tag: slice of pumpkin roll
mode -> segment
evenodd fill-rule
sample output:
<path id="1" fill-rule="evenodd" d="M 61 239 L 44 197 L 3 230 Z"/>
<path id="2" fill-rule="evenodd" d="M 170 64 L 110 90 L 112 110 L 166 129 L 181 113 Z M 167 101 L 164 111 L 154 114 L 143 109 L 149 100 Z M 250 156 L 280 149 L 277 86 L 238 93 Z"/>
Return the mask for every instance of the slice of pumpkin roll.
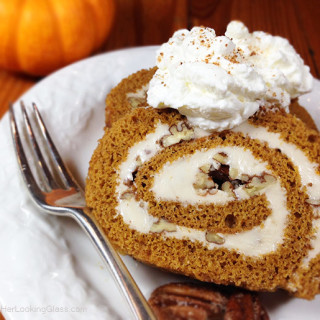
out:
<path id="1" fill-rule="evenodd" d="M 120 252 L 130 255 L 142 262 L 204 281 L 237 286 L 260 291 L 273 291 L 282 288 L 297 296 L 310 299 L 319 292 L 320 267 L 320 223 L 318 218 L 320 199 L 320 139 L 318 133 L 308 128 L 297 118 L 280 110 L 263 111 L 263 117 L 255 116 L 234 129 L 210 134 L 196 127 L 192 127 L 185 117 L 169 109 L 137 108 L 113 124 L 112 128 L 107 129 L 92 157 L 86 183 L 86 200 L 88 206 L 107 236 Z"/>

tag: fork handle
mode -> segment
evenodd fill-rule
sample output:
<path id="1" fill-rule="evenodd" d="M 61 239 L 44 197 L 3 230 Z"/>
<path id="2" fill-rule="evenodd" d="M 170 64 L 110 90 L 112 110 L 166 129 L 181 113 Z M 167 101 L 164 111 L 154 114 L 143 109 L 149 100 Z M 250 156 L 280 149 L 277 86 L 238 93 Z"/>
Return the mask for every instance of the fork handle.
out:
<path id="1" fill-rule="evenodd" d="M 91 216 L 88 208 L 70 208 L 69 212 L 72 216 L 81 226 L 85 231 L 98 251 L 106 265 L 109 267 L 116 281 L 129 304 L 133 313 L 134 313 L 136 319 L 143 320 L 150 320 L 148 319 L 157 320 L 152 310 L 122 260 L 109 241 L 96 224 Z"/>

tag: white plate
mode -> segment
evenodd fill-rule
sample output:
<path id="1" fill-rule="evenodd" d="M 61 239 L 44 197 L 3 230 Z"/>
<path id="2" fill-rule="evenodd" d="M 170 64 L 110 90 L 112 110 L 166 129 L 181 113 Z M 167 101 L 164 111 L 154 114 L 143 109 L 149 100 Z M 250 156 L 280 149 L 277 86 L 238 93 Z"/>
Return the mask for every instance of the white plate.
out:
<path id="1" fill-rule="evenodd" d="M 29 198 L 19 176 L 9 131 L 8 118 L 6 113 L 0 124 L 0 148 L 1 152 L 0 165 L 0 244 L 1 256 L 0 279 L 0 309 L 7 319 L 128 319 L 132 317 L 109 272 L 104 267 L 88 239 L 74 222 L 66 218 L 47 216 L 35 208 Z M 64 160 L 80 180 L 84 183 L 89 160 L 99 138 L 103 135 L 104 117 L 104 99 L 109 90 L 124 77 L 142 68 L 154 66 L 156 47 L 142 47 L 112 52 L 94 57 L 69 66 L 51 75 L 32 88 L 22 98 L 27 105 L 33 101 L 37 103 L 52 136 Z M 292 298 L 283 293 L 261 295 L 272 319 L 302 319 L 319 319 L 320 297 L 310 301 Z M 157 270 L 136 262 L 129 257 L 124 257 L 125 262 L 147 298 L 154 288 L 166 282 L 184 280 L 184 278 Z M 300 102 L 308 109 L 320 129 L 320 82 L 315 80 L 315 87 L 311 93 L 300 98 Z"/>

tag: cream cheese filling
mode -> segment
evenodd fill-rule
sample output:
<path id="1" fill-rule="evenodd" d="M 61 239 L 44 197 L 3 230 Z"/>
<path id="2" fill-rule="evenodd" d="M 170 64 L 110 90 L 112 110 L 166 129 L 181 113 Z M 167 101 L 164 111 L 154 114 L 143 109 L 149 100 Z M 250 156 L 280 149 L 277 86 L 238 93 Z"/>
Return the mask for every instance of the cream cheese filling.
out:
<path id="1" fill-rule="evenodd" d="M 158 141 L 164 136 L 169 134 L 169 125 L 158 122 L 155 132 L 148 134 L 145 139 L 137 143 L 131 147 L 128 153 L 126 161 L 121 164 L 118 173 L 118 183 L 116 189 L 116 193 L 119 199 L 116 211 L 122 215 L 124 222 L 130 226 L 130 228 L 134 229 L 142 233 L 148 233 L 153 223 L 157 221 L 157 219 L 148 214 L 147 208 L 148 204 L 146 203 L 138 202 L 133 199 L 127 200 L 121 200 L 121 195 L 128 190 L 127 181 L 133 181 L 133 176 L 132 174 L 140 164 L 145 162 L 152 158 L 162 147 Z"/>
<path id="2" fill-rule="evenodd" d="M 158 141 L 164 136 L 170 134 L 169 129 L 169 125 L 160 123 L 158 123 L 155 132 L 151 133 L 146 136 L 144 140 L 140 141 L 130 148 L 126 161 L 122 163 L 119 170 L 120 185 L 122 181 L 128 180 L 132 181 L 133 179 L 132 174 L 140 163 L 144 163 L 153 157 L 162 147 Z"/>
<path id="3" fill-rule="evenodd" d="M 194 205 L 206 203 L 224 204 L 229 201 L 234 200 L 234 198 L 229 196 L 226 192 L 220 190 L 214 195 L 207 194 L 205 197 L 198 194 L 193 186 L 196 175 L 200 167 L 210 162 L 216 153 L 224 153 L 228 155 L 228 160 L 226 164 L 237 170 L 238 174 L 237 178 L 239 179 L 241 174 L 246 174 L 250 176 L 256 175 L 260 175 L 264 172 L 270 173 L 267 168 L 267 163 L 263 163 L 254 158 L 251 152 L 240 147 L 219 147 L 205 151 L 198 151 L 190 156 L 186 156 L 175 161 L 164 165 L 160 172 L 155 174 L 154 179 L 154 183 L 152 189 L 156 199 L 160 200 L 175 201 L 180 201 L 185 203 Z M 238 198 L 248 198 L 243 190 L 243 186 L 234 190 Z"/>
<path id="4" fill-rule="evenodd" d="M 149 87 L 149 83 L 146 84 L 141 87 L 141 88 L 134 92 L 128 92 L 126 95 L 128 99 L 146 100 L 147 92 Z"/>
<path id="5" fill-rule="evenodd" d="M 277 148 L 287 155 L 288 157 L 298 169 L 301 179 L 301 183 L 306 189 L 306 191 L 310 199 L 316 200 L 320 200 L 320 177 L 317 171 L 318 164 L 311 162 L 303 152 L 293 144 L 283 141 L 279 133 L 270 132 L 264 127 L 256 127 L 246 122 L 241 125 L 231 130 L 235 132 L 241 132 L 253 139 L 257 139 L 261 141 L 267 142 L 270 148 Z M 303 262 L 305 267 L 307 267 L 310 261 L 320 253 L 320 218 L 316 219 L 320 214 L 320 209 L 313 206 L 314 217 L 313 222 L 314 236 L 311 240 L 312 249 L 308 253 Z"/>
<path id="6" fill-rule="evenodd" d="M 286 192 L 281 186 L 278 180 L 272 187 L 268 187 L 262 191 L 266 194 L 272 214 L 265 220 L 263 225 L 255 227 L 251 230 L 242 232 L 235 234 L 229 234 L 223 235 L 224 243 L 218 245 L 213 243 L 209 243 L 206 239 L 206 232 L 181 226 L 177 226 L 176 231 L 169 232 L 163 231 L 164 237 L 172 237 L 178 239 L 188 239 L 192 241 L 198 241 L 210 249 L 223 247 L 250 256 L 258 256 L 274 251 L 283 240 L 283 233 L 286 223 L 286 218 L 288 214 L 286 203 Z M 148 204 L 142 201 L 136 201 L 134 197 L 130 199 L 121 199 L 121 195 L 128 190 L 127 180 L 133 181 L 132 173 L 137 167 L 139 162 L 143 163 L 155 155 L 160 150 L 161 146 L 158 142 L 163 136 L 168 134 L 169 130 L 168 125 L 158 124 L 155 132 L 147 135 L 144 140 L 140 141 L 130 148 L 127 158 L 121 165 L 118 172 L 119 176 L 116 192 L 119 200 L 117 208 L 117 213 L 121 215 L 124 221 L 133 229 L 143 233 L 149 233 L 152 226 L 158 219 L 148 214 Z M 255 174 L 267 172 L 266 164 L 259 161 L 254 158 L 251 152 L 240 147 L 235 150 L 232 148 L 225 147 L 223 148 L 217 148 L 207 153 L 199 151 L 195 157 L 201 157 L 203 162 L 210 154 L 210 152 L 228 151 L 232 163 L 237 163 L 237 167 L 242 170 L 247 170 Z M 252 160 L 252 167 L 245 163 L 248 159 Z M 195 166 L 198 170 L 197 161 L 190 166 Z M 242 153 L 242 157 L 236 156 L 239 151 Z M 190 174 L 188 169 L 184 174 Z M 178 173 L 176 178 L 180 179 Z"/>

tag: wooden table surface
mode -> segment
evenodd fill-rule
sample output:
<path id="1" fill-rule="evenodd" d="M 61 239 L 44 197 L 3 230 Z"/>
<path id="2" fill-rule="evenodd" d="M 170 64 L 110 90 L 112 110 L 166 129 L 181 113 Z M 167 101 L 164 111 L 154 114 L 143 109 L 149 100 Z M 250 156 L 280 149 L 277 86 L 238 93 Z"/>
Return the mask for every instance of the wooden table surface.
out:
<path id="1" fill-rule="evenodd" d="M 214 28 L 219 36 L 224 34 L 228 22 L 235 19 L 243 21 L 251 31 L 262 30 L 275 35 L 286 37 L 309 66 L 314 77 L 320 78 L 320 43 L 319 39 L 320 29 L 320 0 L 156 0 L 115 0 L 117 8 L 116 16 L 112 31 L 100 52 L 105 52 L 116 49 L 137 46 L 160 44 L 167 41 L 174 31 L 180 28 L 190 28 L 196 25 L 202 25 Z M 9 102 L 15 101 L 24 92 L 42 79 L 34 78 L 24 75 L 16 74 L 0 69 L 0 117 L 7 111 Z"/>

